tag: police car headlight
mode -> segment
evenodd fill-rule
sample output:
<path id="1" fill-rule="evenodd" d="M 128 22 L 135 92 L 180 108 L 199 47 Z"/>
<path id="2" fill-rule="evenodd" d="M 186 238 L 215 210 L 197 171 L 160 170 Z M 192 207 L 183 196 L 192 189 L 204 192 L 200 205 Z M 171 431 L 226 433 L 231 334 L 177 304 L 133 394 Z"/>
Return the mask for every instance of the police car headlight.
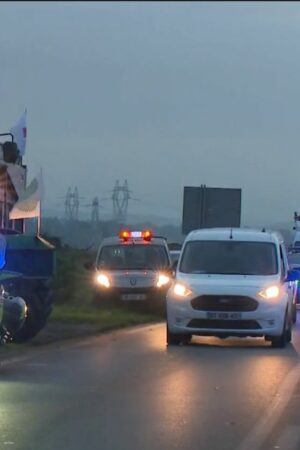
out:
<path id="1" fill-rule="evenodd" d="M 173 292 L 177 297 L 186 297 L 190 295 L 193 292 L 184 285 L 180 283 L 177 283 L 174 285 Z"/>
<path id="2" fill-rule="evenodd" d="M 262 298 L 267 300 L 276 299 L 280 296 L 281 292 L 280 286 L 274 285 L 266 288 L 259 292 L 258 295 Z"/>
<path id="3" fill-rule="evenodd" d="M 167 275 L 162 273 L 158 275 L 157 286 L 159 288 L 167 285 L 170 281 L 170 277 Z"/>
<path id="4" fill-rule="evenodd" d="M 108 277 L 108 276 L 102 273 L 96 275 L 96 281 L 98 284 L 107 288 L 109 288 L 111 284 L 110 285 L 110 281 Z"/>

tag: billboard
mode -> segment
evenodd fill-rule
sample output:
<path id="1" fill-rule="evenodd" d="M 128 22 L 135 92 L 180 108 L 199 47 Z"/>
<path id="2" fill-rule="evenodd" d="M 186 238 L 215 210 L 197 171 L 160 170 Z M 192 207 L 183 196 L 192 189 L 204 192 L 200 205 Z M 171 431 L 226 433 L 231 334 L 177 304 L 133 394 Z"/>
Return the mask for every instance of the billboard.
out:
<path id="1" fill-rule="evenodd" d="M 188 234 L 190 231 L 201 228 L 226 227 L 240 227 L 241 215 L 241 197 L 242 193 L 241 189 L 227 188 L 209 188 L 204 185 L 197 187 L 184 187 L 183 211 L 182 230 L 182 234 Z"/>

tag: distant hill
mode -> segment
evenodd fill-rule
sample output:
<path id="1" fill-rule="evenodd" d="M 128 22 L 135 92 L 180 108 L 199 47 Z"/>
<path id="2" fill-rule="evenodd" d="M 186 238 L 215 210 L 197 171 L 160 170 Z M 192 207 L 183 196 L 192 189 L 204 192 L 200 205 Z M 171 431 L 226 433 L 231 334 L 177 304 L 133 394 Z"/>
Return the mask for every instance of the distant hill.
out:
<path id="1" fill-rule="evenodd" d="M 63 244 L 78 248 L 82 248 L 97 247 L 104 237 L 115 235 L 120 231 L 121 225 L 109 219 L 100 221 L 98 226 L 93 225 L 90 221 L 86 221 L 82 220 L 74 223 L 70 223 L 61 218 L 53 217 L 42 217 L 42 233 L 50 236 L 59 238 Z M 159 215 L 129 215 L 126 226 L 136 230 L 151 228 L 156 234 L 165 236 L 170 242 L 181 242 L 185 239 L 181 232 L 181 217 L 177 220 Z M 271 229 L 281 232 L 287 244 L 290 244 L 293 238 L 293 223 L 289 222 L 279 222 L 281 223 L 259 224 L 243 224 L 243 226 L 248 226 L 256 228 L 261 228 L 265 227 Z M 27 232 L 32 233 L 36 233 L 36 225 L 33 221 L 29 221 L 27 227 Z"/>

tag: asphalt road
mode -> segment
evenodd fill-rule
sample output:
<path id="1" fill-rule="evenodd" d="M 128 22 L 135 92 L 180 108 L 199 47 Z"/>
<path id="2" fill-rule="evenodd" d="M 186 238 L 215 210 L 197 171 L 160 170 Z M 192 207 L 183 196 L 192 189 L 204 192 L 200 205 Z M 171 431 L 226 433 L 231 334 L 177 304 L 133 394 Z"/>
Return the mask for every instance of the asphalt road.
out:
<path id="1" fill-rule="evenodd" d="M 2 363 L 0 370 L 0 449 L 35 450 L 232 450 L 280 449 L 289 450 L 300 449 L 300 412 L 298 408 L 300 392 L 300 315 L 294 331 L 293 343 L 285 349 L 273 349 L 261 339 L 238 339 L 194 338 L 192 345 L 166 349 L 164 325 L 148 326 L 87 339 L 83 341 L 35 350 L 18 359 Z"/>

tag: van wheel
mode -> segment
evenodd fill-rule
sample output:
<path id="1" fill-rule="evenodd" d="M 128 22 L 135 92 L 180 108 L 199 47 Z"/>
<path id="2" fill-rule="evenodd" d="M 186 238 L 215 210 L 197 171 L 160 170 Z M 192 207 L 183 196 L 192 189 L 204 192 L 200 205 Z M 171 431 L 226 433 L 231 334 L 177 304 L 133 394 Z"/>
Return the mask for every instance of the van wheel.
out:
<path id="1" fill-rule="evenodd" d="M 287 343 L 290 343 L 292 339 L 292 331 L 290 327 L 289 330 L 287 332 Z"/>
<path id="2" fill-rule="evenodd" d="M 166 335 L 167 345 L 170 346 L 177 346 L 181 344 L 187 344 L 191 341 L 192 335 L 186 334 L 177 334 L 170 332 L 168 325 L 167 324 L 166 331 Z"/>
<path id="3" fill-rule="evenodd" d="M 282 348 L 286 347 L 287 343 L 291 342 L 292 336 L 292 329 L 291 331 L 292 326 L 291 321 L 288 317 L 288 313 L 286 313 L 283 332 L 280 336 L 271 338 L 271 344 L 273 348 Z"/>
<path id="4" fill-rule="evenodd" d="M 292 317 L 293 324 L 295 324 L 297 320 L 297 308 L 296 304 L 293 304 Z"/>

